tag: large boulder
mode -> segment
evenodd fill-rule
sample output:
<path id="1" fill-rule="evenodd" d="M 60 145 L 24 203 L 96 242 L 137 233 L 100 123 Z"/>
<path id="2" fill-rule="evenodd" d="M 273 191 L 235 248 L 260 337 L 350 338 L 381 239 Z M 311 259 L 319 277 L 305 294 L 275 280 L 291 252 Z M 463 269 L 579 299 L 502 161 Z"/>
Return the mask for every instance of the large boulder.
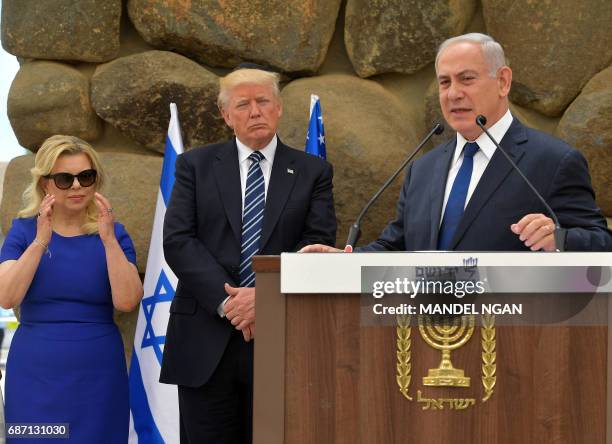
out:
<path id="1" fill-rule="evenodd" d="M 146 268 L 148 251 L 156 202 L 163 157 L 123 153 L 100 153 L 101 161 L 107 171 L 109 178 L 108 186 L 105 194 L 112 203 L 117 220 L 125 225 L 134 243 L 137 254 L 139 272 L 144 273 Z M 6 233 L 10 227 L 12 220 L 23 206 L 22 193 L 31 181 L 30 169 L 34 166 L 34 155 L 25 155 L 15 158 L 10 162 L 5 174 L 3 199 L 0 208 L 0 220 L 3 232 Z"/>
<path id="2" fill-rule="evenodd" d="M 320 96 L 326 136 L 327 158 L 334 166 L 334 192 L 338 222 L 337 244 L 343 246 L 348 233 L 348 228 L 358 215 L 361 209 L 376 191 L 393 172 L 417 141 L 414 129 L 399 100 L 377 83 L 346 75 L 327 75 L 318 77 L 296 80 L 287 85 L 282 92 L 284 112 L 279 131 L 282 141 L 298 149 L 304 149 L 309 113 L 310 93 Z M 401 183 L 404 175 L 402 174 L 371 210 L 364 220 L 361 245 L 373 240 L 394 216 Z"/>
<path id="3" fill-rule="evenodd" d="M 612 2 L 608 0 L 597 0 L 577 2 L 573 0 L 544 1 L 514 0 L 510 8 L 507 0 L 482 0 L 486 30 L 503 45 L 514 74 L 514 80 L 511 95 L 512 101 L 550 116 L 560 116 L 592 76 L 609 65 L 612 58 L 612 27 L 610 23 L 612 16 Z"/>
<path id="4" fill-rule="evenodd" d="M 604 214 L 612 215 L 612 66 L 593 77 L 583 89 L 581 93 L 565 112 L 557 128 L 557 135 L 575 147 L 579 148 L 588 160 L 592 179 L 597 198 L 597 202 Z"/>
<path id="5" fill-rule="evenodd" d="M 357 74 L 362 77 L 389 72 L 414 73 L 433 61 L 439 44 L 446 39 L 463 31 L 469 23 L 475 10 L 476 0 L 446 0 L 440 1 L 418 0 L 348 0 L 346 6 L 345 29 L 345 42 L 348 54 Z"/>
<path id="6" fill-rule="evenodd" d="M 128 0 L 128 13 L 134 25 L 146 42 L 157 48 L 178 51 L 210 66 L 234 67 L 244 60 L 270 65 L 286 72 L 316 72 L 324 60 L 334 29 L 341 0 L 236 0 L 229 2 L 220 2 L 216 0 L 201 0 L 196 2 L 179 0 Z"/>
<path id="7" fill-rule="evenodd" d="M 132 139 L 148 149 L 163 153 L 170 114 L 169 105 L 172 101 L 177 104 L 186 148 L 220 141 L 229 138 L 232 133 L 225 124 L 216 104 L 216 99 L 218 92 L 218 76 L 185 57 L 171 52 L 161 51 L 149 51 L 117 59 L 110 63 L 98 66 L 92 78 L 92 89 L 91 94 L 93 106 L 98 115 Z"/>
<path id="8" fill-rule="evenodd" d="M 24 205 L 22 198 L 23 192 L 29 184 L 31 180 L 30 170 L 34 164 L 34 156 L 30 154 L 17 157 L 11 160 L 5 169 L 3 185 L 3 191 L 2 200 L 0 204 L 0 221 L 2 232 L 6 235 L 11 226 L 11 222 L 16 216 L 18 212 Z"/>
<path id="9" fill-rule="evenodd" d="M 82 73 L 70 66 L 58 62 L 36 61 L 22 65 L 11 85 L 7 102 L 9 120 L 20 145 L 36 151 L 44 140 L 54 134 L 69 134 L 91 141 L 100 136 L 102 126 L 91 106 L 89 94 L 89 81 Z"/>
<path id="10" fill-rule="evenodd" d="M 119 52 L 119 41 L 120 21 L 122 4 L 121 0 L 78 0 L 55 0 L 51 1 L 31 0 L 2 0 L 2 44 L 6 51 L 17 56 L 27 58 L 70 60 L 93 62 L 103 62 L 115 58 Z"/>

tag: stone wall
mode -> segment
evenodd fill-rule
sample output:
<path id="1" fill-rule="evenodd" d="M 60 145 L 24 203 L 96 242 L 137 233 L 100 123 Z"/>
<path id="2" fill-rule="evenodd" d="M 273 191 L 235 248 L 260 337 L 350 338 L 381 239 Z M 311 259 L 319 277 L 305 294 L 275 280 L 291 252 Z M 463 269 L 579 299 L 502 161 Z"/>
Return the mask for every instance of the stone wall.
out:
<path id="1" fill-rule="evenodd" d="M 8 165 L 8 162 L 0 162 L 0 204 L 2 200 L 3 189 L 4 177 L 6 169 Z"/>
<path id="2" fill-rule="evenodd" d="M 19 58 L 22 65 L 11 87 L 8 102 L 9 118 L 20 143 L 34 153 L 44 138 L 57 133 L 73 134 L 92 142 L 110 168 L 113 182 L 108 195 L 137 244 L 140 270 L 144 271 L 170 102 L 177 102 L 187 148 L 222 140 L 230 135 L 215 106 L 217 78 L 242 61 L 255 61 L 283 71 L 284 114 L 279 134 L 287 144 L 303 148 L 311 93 L 320 95 L 326 128 L 328 157 L 335 167 L 335 191 L 339 222 L 338 244 L 342 244 L 360 207 L 439 116 L 433 62 L 438 44 L 452 35 L 473 31 L 490 33 L 504 45 L 513 72 L 512 111 L 525 123 L 564 138 L 581 150 L 589 160 L 598 203 L 606 215 L 612 216 L 611 168 L 612 148 L 612 27 L 608 26 L 612 11 L 611 0 L 540 2 L 492 0 L 372 0 L 261 0 L 222 2 L 207 0 L 81 0 L 77 11 L 72 0 L 2 0 L 2 45 Z M 31 155 L 11 161 L 5 179 L 5 195 L 0 210 L 1 229 L 5 232 L 21 203 L 20 195 L 27 182 Z M 400 181 L 365 219 L 362 242 L 372 240 L 393 214 Z"/>

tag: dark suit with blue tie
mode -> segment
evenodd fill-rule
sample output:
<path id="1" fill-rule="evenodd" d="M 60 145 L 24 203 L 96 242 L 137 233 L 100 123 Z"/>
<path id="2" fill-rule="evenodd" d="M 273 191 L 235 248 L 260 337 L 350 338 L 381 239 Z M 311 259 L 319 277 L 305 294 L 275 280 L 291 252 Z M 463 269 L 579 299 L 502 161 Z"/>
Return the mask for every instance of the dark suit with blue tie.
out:
<path id="1" fill-rule="evenodd" d="M 564 142 L 544 133 L 525 126 L 515 118 L 500 144 L 543 196 L 558 216 L 561 226 L 568 229 L 566 251 L 612 251 L 612 234 L 596 204 L 586 161 L 581 153 Z M 529 213 L 547 213 L 545 208 L 499 150 L 496 150 L 467 205 L 449 246 L 450 250 L 477 251 L 524 251 L 529 249 L 509 227 Z M 456 144 L 456 138 L 437 147 L 415 161 L 408 169 L 398 202 L 396 218 L 386 227 L 378 239 L 367 246 L 361 247 L 359 251 L 388 251 L 437 250 L 441 214 L 447 177 Z"/>
<path id="2" fill-rule="evenodd" d="M 224 282 L 238 288 L 240 283 L 239 268 L 241 251 L 242 197 L 237 144 L 233 141 L 194 149 L 179 156 L 176 163 L 175 183 L 164 221 L 164 254 L 167 262 L 179 279 L 176 293 L 171 305 L 171 311 L 164 350 L 160 381 L 185 387 L 200 387 L 207 383 L 214 384 L 220 376 L 214 373 L 223 360 L 229 343 L 250 353 L 250 357 L 234 356 L 225 358 L 243 359 L 235 365 L 252 366 L 252 342 L 247 344 L 227 319 L 219 316 L 217 309 L 227 296 L 224 290 Z M 328 245 L 335 245 L 336 225 L 332 189 L 332 166 L 325 161 L 286 146 L 279 141 L 275 153 L 266 198 L 259 254 L 276 254 L 297 250 L 306 245 L 320 243 Z M 232 425 L 227 425 L 227 434 L 232 433 Z"/>

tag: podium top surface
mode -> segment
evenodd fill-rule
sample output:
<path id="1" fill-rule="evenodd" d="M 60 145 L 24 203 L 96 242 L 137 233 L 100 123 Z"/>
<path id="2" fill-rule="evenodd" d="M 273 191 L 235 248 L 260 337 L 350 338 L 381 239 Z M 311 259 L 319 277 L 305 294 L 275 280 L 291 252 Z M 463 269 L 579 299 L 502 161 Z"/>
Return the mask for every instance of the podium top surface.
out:
<path id="1" fill-rule="evenodd" d="M 364 253 L 282 253 L 281 258 L 281 293 L 361 293 L 361 275 L 362 267 L 464 267 L 467 263 L 480 267 L 612 267 L 612 253 L 576 252 L 550 253 L 540 252 L 386 252 Z"/>

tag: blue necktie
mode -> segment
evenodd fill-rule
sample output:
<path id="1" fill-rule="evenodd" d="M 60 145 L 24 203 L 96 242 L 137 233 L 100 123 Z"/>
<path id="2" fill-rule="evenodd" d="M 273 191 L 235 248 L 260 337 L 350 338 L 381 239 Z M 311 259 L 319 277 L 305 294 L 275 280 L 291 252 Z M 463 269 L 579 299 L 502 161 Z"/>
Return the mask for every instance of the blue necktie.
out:
<path id="1" fill-rule="evenodd" d="M 475 143 L 467 143 L 464 147 L 464 156 L 463 161 L 454 182 L 448 199 L 439 233 L 438 242 L 438 250 L 449 250 L 451 242 L 464 212 L 465 203 L 473 169 L 473 156 L 479 150 L 479 146 Z"/>
<path id="2" fill-rule="evenodd" d="M 259 162 L 265 158 L 263 154 L 258 151 L 254 151 L 248 158 L 251 162 L 247 175 L 242 222 L 241 249 L 240 262 L 240 287 L 253 287 L 255 283 L 255 273 L 251 270 L 252 258 L 259 250 L 259 243 L 262 229 L 265 204 L 265 186 L 263 174 Z"/>

